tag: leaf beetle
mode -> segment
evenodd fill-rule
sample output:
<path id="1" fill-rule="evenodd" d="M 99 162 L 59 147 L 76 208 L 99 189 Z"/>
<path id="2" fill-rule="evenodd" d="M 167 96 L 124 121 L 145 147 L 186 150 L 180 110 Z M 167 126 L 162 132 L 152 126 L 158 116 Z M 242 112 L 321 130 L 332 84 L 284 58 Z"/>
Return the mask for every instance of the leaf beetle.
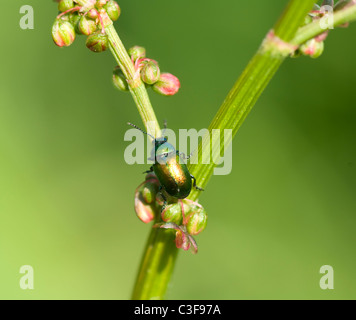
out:
<path id="1" fill-rule="evenodd" d="M 203 189 L 197 186 L 195 177 L 191 175 L 186 165 L 182 160 L 190 158 L 185 156 L 185 155 L 176 150 L 173 145 L 168 142 L 166 137 L 162 136 L 163 137 L 156 138 L 141 129 L 132 123 L 127 124 L 131 126 L 152 138 L 154 143 L 154 150 L 153 148 L 154 155 L 152 159 L 154 163 L 149 170 L 143 173 L 154 172 L 160 184 L 160 192 L 163 188 L 169 196 L 179 199 L 183 199 L 189 196 L 192 188 L 193 187 L 203 192 Z M 167 200 L 164 194 L 161 192 L 163 198 L 165 202 L 163 208 L 165 207 Z M 164 131 L 166 128 L 166 124 L 165 122 Z"/>

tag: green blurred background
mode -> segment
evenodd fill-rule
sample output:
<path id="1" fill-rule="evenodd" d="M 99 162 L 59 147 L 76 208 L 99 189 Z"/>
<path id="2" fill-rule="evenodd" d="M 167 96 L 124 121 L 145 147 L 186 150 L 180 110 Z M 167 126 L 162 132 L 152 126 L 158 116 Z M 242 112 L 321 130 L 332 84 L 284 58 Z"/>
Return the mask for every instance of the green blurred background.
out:
<path id="1" fill-rule="evenodd" d="M 129 299 L 150 227 L 139 222 L 133 210 L 133 191 L 143 179 L 142 171 L 146 166 L 129 166 L 124 161 L 124 151 L 128 144 L 123 138 L 129 121 L 143 126 L 130 95 L 115 91 L 111 83 L 111 73 L 115 63 L 110 53 L 94 54 L 85 48 L 84 38 L 78 38 L 71 48 L 59 49 L 52 43 L 50 31 L 57 12 L 56 4 L 49 0 L 16 0 L 3 3 L 1 61 L 0 96 L 0 299 Z M 200 199 L 210 215 L 208 227 L 197 239 L 200 251 L 197 256 L 181 251 L 167 299 L 356 299 L 356 197 L 356 95 L 355 24 L 347 29 L 336 29 L 328 38 L 324 55 L 316 60 L 305 58 L 286 61 L 238 133 L 233 145 L 233 172 L 228 176 L 214 176 Z M 162 68 L 177 75 L 183 84 L 178 96 L 166 98 L 150 93 L 159 121 L 167 118 L 170 128 L 206 128 L 226 95 L 269 29 L 280 15 L 287 1 L 165 1 L 121 0 L 122 15 L 116 25 L 126 47 L 144 45 L 150 57 L 158 60 Z M 19 8 L 25 4 L 33 5 L 35 13 L 35 30 L 21 30 Z M 319 269 L 323 265 L 332 265 L 335 273 L 335 290 L 321 290 Z M 19 269 L 23 264 L 34 267 L 34 290 L 21 290 Z"/>

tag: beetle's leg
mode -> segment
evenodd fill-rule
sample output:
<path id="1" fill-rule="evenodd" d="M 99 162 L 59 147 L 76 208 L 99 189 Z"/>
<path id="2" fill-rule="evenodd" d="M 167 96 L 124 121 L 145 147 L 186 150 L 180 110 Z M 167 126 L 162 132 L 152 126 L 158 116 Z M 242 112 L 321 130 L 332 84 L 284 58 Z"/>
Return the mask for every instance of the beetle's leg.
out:
<path id="1" fill-rule="evenodd" d="M 204 191 L 204 189 L 199 187 L 199 185 L 198 187 L 196 183 L 196 179 L 192 174 L 191 177 L 193 180 L 193 187 L 200 191 Z"/>
<path id="2" fill-rule="evenodd" d="M 143 172 L 143 174 L 147 174 L 153 172 L 153 165 L 152 167 L 151 165 L 150 170 Z"/>
<path id="3" fill-rule="evenodd" d="M 159 188 L 159 192 L 162 197 L 164 201 L 163 205 L 161 209 L 161 212 L 163 212 L 167 204 L 167 199 L 163 192 L 162 193 L 163 188 L 160 184 Z"/>

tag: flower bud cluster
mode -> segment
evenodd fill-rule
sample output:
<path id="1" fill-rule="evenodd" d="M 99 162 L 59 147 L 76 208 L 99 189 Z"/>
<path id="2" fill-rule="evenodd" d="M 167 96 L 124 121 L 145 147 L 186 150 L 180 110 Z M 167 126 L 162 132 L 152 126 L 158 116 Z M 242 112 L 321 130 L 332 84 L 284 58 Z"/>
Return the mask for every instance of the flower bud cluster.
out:
<path id="1" fill-rule="evenodd" d="M 184 199 L 167 205 L 161 213 L 161 217 L 164 222 L 156 224 L 157 227 L 176 230 L 176 247 L 186 250 L 192 249 L 195 254 L 197 251 L 197 245 L 195 240 L 193 237 L 205 230 L 207 223 L 207 214 L 204 208 L 199 204 L 188 199 Z"/>
<path id="2" fill-rule="evenodd" d="M 148 173 L 144 182 L 136 189 L 135 196 L 135 212 L 139 219 L 145 223 L 149 223 L 155 219 L 157 223 L 153 226 L 165 229 L 172 229 L 176 231 L 175 236 L 175 242 L 177 247 L 186 250 L 192 249 L 195 254 L 197 251 L 197 244 L 193 237 L 202 232 L 207 227 L 207 214 L 204 208 L 198 203 L 188 199 L 179 200 L 174 198 L 169 198 L 169 202 L 167 205 L 162 196 L 162 192 L 159 181 L 154 173 Z M 167 199 L 167 194 L 163 197 Z M 161 212 L 160 216 L 157 212 Z"/>
<path id="3" fill-rule="evenodd" d="M 134 46 L 127 51 L 130 57 L 135 66 L 136 73 L 136 77 L 141 79 L 147 86 L 149 86 L 157 93 L 164 96 L 170 96 L 174 95 L 179 91 L 180 87 L 180 82 L 178 78 L 173 75 L 169 73 L 162 73 L 159 66 L 158 62 L 152 59 L 146 57 L 146 49 L 142 47 L 138 46 Z"/>
<path id="4" fill-rule="evenodd" d="M 60 47 L 69 46 L 74 42 L 77 34 L 87 36 L 86 46 L 93 52 L 102 52 L 108 49 L 108 38 L 105 32 L 105 25 L 103 21 L 103 17 L 112 21 L 117 21 L 121 13 L 120 7 L 116 1 L 112 0 L 57 0 L 58 4 L 58 10 L 61 12 L 56 19 L 52 27 L 52 37 L 56 45 Z"/>

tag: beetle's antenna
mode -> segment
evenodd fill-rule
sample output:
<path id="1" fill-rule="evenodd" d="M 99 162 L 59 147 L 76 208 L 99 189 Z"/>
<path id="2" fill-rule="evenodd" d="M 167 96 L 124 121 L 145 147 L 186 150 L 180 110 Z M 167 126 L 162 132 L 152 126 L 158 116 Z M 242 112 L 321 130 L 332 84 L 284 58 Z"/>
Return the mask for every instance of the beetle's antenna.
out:
<path id="1" fill-rule="evenodd" d="M 133 124 L 128 122 L 127 124 L 137 129 L 143 133 L 149 136 L 154 140 L 155 140 L 155 137 L 154 137 L 150 134 L 144 131 L 140 128 L 137 126 Z"/>
<path id="2" fill-rule="evenodd" d="M 165 133 L 166 132 L 167 126 L 167 119 L 164 119 L 164 124 L 162 133 L 161 134 L 163 138 Z"/>

